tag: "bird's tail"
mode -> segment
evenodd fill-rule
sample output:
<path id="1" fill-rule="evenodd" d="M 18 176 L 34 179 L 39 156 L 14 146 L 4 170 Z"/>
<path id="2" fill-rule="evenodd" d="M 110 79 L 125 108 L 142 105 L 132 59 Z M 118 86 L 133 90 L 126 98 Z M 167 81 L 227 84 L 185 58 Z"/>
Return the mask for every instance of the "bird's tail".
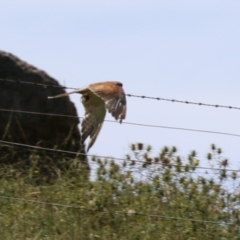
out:
<path id="1" fill-rule="evenodd" d="M 57 98 L 64 97 L 69 95 L 73 93 L 79 93 L 82 91 L 80 89 L 67 93 L 65 93 L 54 96 L 49 96 L 48 99 Z"/>

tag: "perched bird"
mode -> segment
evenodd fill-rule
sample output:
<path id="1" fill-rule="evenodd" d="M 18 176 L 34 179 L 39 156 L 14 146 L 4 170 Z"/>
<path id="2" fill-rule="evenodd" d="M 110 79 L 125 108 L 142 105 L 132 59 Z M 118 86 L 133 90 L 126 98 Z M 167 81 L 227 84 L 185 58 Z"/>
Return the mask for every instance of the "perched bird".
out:
<path id="1" fill-rule="evenodd" d="M 87 151 L 92 147 L 101 129 L 106 113 L 106 108 L 110 114 L 111 113 L 113 117 L 121 122 L 126 116 L 126 97 L 123 88 L 123 84 L 119 82 L 109 81 L 104 82 L 94 83 L 87 86 L 71 92 L 57 95 L 58 96 L 48 97 L 49 98 L 57 98 L 67 96 L 73 93 L 78 93 L 82 94 L 81 100 L 85 110 L 85 114 L 82 123 L 82 144 L 90 135 L 90 141 L 87 148 Z"/>

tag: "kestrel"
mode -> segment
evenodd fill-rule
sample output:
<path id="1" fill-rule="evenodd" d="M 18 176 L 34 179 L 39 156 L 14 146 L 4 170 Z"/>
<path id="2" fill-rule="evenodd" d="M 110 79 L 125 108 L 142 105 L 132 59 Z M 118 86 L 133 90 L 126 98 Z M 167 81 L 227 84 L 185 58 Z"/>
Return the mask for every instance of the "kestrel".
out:
<path id="1" fill-rule="evenodd" d="M 90 135 L 90 140 L 87 149 L 87 151 L 92 147 L 95 142 L 100 131 L 106 114 L 106 108 L 110 114 L 111 113 L 113 117 L 121 122 L 126 116 L 126 97 L 123 88 L 123 84 L 119 82 L 109 81 L 104 82 L 94 83 L 87 86 L 71 92 L 67 93 L 60 94 L 49 98 L 57 98 L 67 96 L 73 93 L 78 93 L 82 94 L 81 100 L 85 110 L 85 114 L 82 123 L 82 144 Z"/>

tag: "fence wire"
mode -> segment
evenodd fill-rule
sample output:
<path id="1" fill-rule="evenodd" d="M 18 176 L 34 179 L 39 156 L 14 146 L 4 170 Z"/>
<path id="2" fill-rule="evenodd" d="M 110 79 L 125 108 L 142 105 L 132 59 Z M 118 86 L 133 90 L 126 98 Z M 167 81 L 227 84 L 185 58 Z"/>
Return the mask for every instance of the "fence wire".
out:
<path id="1" fill-rule="evenodd" d="M 218 104 L 205 103 L 201 102 L 196 102 L 184 100 L 180 100 L 167 98 L 158 97 L 154 97 L 142 95 L 130 94 L 127 93 L 126 96 L 131 97 L 144 99 L 148 99 L 160 101 L 165 101 L 174 103 L 178 103 L 190 105 L 200 106 L 204 106 L 218 108 L 223 108 L 227 109 L 240 110 L 240 107 L 231 106 Z M 29 84 L 37 86 L 41 86 L 45 88 L 50 87 L 65 89 L 77 90 L 79 88 L 68 87 L 64 86 L 60 86 L 52 84 L 46 84 L 30 82 L 25 81 L 8 79 L 4 79 L 0 78 L 0 81 L 5 82 L 10 82 L 20 84 Z"/>
<path id="2" fill-rule="evenodd" d="M 51 151 L 56 152 L 69 154 L 73 154 L 77 156 L 81 155 L 95 158 L 110 159 L 118 160 L 123 161 L 133 161 L 137 163 L 149 163 L 146 161 L 135 159 L 122 158 L 107 156 L 97 155 L 80 153 L 80 152 L 69 151 L 57 149 L 48 148 L 37 146 L 36 146 L 25 144 L 0 140 L 0 143 L 10 145 L 10 146 L 13 145 L 21 147 L 31 148 L 40 150 Z M 151 162 L 151 165 L 159 165 L 169 167 L 188 168 L 200 169 L 209 170 L 227 171 L 236 172 L 240 172 L 240 170 L 238 169 L 217 168 L 207 167 L 198 166 L 171 164 L 167 164 L 160 162 Z"/>
<path id="3" fill-rule="evenodd" d="M 230 136 L 235 137 L 240 137 L 240 134 L 229 133 L 225 132 L 216 131 L 206 130 L 195 129 L 178 127 L 165 126 L 148 124 L 139 123 L 129 122 L 123 121 L 122 123 L 127 125 L 131 125 L 145 127 L 158 128 L 175 130 L 179 130 L 186 131 L 203 133 L 214 134 Z M 61 117 L 74 118 L 83 119 L 84 117 L 75 116 L 71 115 L 60 114 L 50 113 L 46 113 L 29 111 L 17 110 L 10 109 L 6 109 L 0 108 L 0 111 L 5 112 L 23 113 L 28 114 L 44 115 L 51 116 Z M 114 123 L 118 123 L 117 121 L 109 120 L 105 120 L 103 121 Z"/>
<path id="4" fill-rule="evenodd" d="M 50 202 L 45 202 L 36 200 L 32 200 L 23 198 L 13 197 L 0 195 L 0 198 L 5 199 L 13 200 L 39 204 L 45 205 L 49 205 L 59 207 L 71 208 L 83 210 L 100 212 L 102 213 L 121 214 L 127 215 L 130 216 L 141 216 L 158 218 L 163 219 L 167 219 L 181 221 L 188 221 L 201 223 L 218 224 L 228 225 L 232 224 L 232 223 L 216 221 L 210 221 L 197 219 L 187 218 L 176 217 L 159 215 L 153 214 L 147 214 L 135 212 L 117 211 L 103 210 L 91 208 L 82 207 L 71 205 L 62 204 Z"/>

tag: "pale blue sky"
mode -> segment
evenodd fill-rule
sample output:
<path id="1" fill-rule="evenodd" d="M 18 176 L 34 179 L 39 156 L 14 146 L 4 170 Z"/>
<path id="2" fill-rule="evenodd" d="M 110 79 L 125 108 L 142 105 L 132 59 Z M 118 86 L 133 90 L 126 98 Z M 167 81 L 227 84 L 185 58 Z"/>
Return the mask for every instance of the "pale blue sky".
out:
<path id="1" fill-rule="evenodd" d="M 127 93 L 235 106 L 240 106 L 240 1 L 234 1 L 173 1 L 75 1 L 49 1 L 0 0 L 1 9 L 0 20 L 0 49 L 14 54 L 26 61 L 44 70 L 67 86 L 74 87 L 80 87 L 93 82 L 108 80 L 117 80 L 122 82 Z M 181 156 L 185 156 L 191 150 L 196 149 L 199 157 L 204 157 L 211 143 L 215 143 L 224 150 L 224 155 L 231 158 L 232 166 L 239 166 L 240 155 L 239 146 L 240 138 L 209 134 L 172 130 L 149 128 L 119 124 L 105 122 L 99 137 L 89 154 L 94 154 L 121 157 L 128 152 L 129 143 L 140 142 L 152 144 L 155 154 L 165 145 L 178 147 Z M 126 121 L 131 122 L 218 131 L 240 134 L 240 111 L 193 106 L 159 101 L 128 98 L 128 109 Z M 72 95 L 71 99 L 76 103 L 79 116 L 83 116 L 83 110 L 79 100 L 80 95 Z M 112 120 L 112 116 L 108 115 L 106 119 Z"/>

